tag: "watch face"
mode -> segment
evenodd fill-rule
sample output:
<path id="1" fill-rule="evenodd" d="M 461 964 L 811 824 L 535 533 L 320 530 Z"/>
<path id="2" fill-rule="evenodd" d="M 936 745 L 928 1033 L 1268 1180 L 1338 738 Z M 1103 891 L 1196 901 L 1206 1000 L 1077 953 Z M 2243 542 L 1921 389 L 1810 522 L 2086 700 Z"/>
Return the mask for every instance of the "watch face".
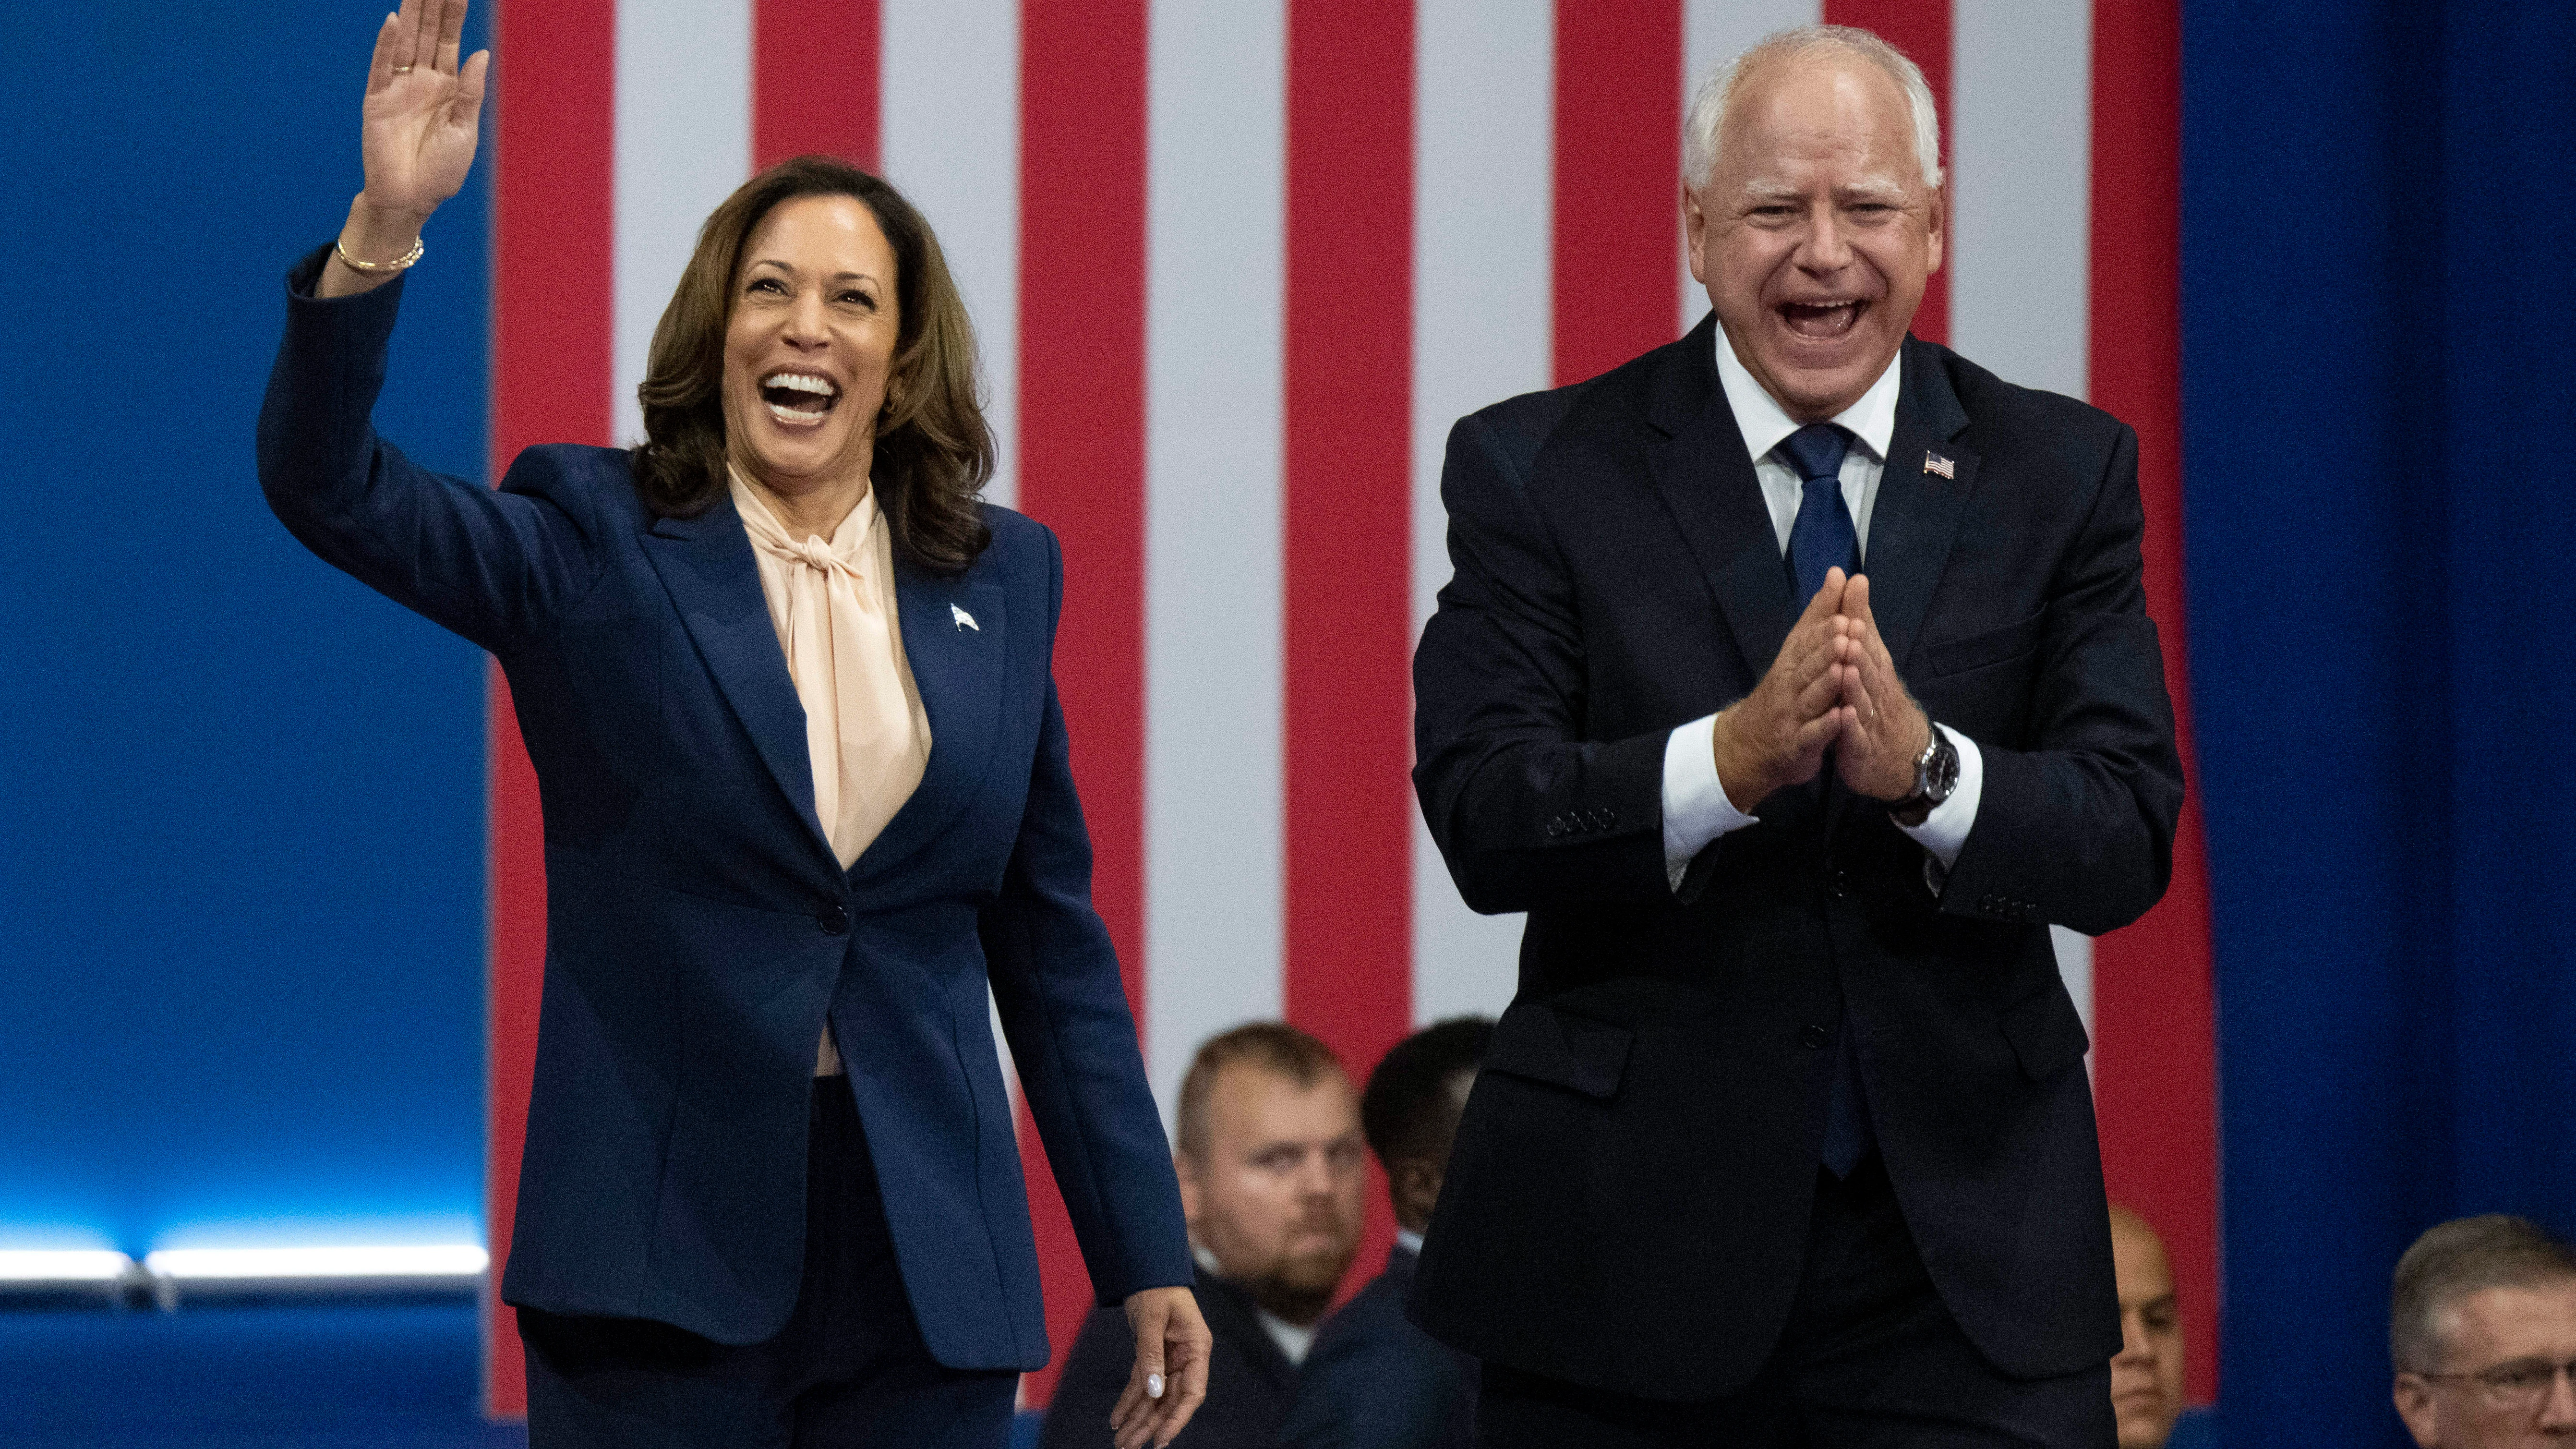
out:
<path id="1" fill-rule="evenodd" d="M 1916 787 L 1912 798 L 1928 806 L 1936 806 L 1944 802 L 1955 787 L 1958 767 L 1957 752 L 1946 736 L 1936 728 L 1933 733 L 1933 740 L 1918 764 Z"/>

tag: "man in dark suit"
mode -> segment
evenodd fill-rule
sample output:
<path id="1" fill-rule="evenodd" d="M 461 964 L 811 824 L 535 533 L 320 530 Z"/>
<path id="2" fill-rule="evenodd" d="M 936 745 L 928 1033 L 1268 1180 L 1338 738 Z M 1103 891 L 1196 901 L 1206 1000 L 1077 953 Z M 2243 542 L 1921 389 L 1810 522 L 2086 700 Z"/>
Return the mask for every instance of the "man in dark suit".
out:
<path id="1" fill-rule="evenodd" d="M 1766 40 L 1702 87 L 1686 137 L 1685 230 L 1713 321 L 1587 384 L 1488 407 L 1453 430 L 1444 477 L 1454 572 L 1416 655 L 1418 792 L 1428 825 L 1469 905 L 1529 912 L 1519 983 L 1466 1112 L 1418 1273 L 1418 1321 L 1485 1363 L 1477 1432 L 1489 1444 L 2112 1444 L 2107 1362 L 2121 1343 L 2082 1025 L 2055 969 L 2046 923 L 2097 933 L 2133 920 L 2163 892 L 2182 783 L 2154 627 L 2144 612 L 2134 434 L 2083 403 L 2015 387 L 1906 331 L 1941 251 L 1943 201 L 1932 98 L 1910 61 L 1866 32 L 1814 27 Z"/>
<path id="2" fill-rule="evenodd" d="M 1355 1096 L 1340 1062 L 1318 1038 L 1283 1023 L 1255 1021 L 1203 1042 L 1183 1078 L 1177 1112 L 1178 1145 L 1173 1155 L 1197 1268 L 1195 1296 L 1213 1339 L 1207 1401 L 1174 1440 L 1172 1449 L 1269 1449 L 1289 1407 L 1307 1351 L 1359 1244 L 1365 1189 L 1365 1152 Z M 1110 1411 L 1129 1379 L 1135 1346 L 1126 1314 L 1105 1307 L 1088 1318 L 1067 1358 L 1042 1431 L 1041 1449 L 1089 1449 L 1110 1444 Z"/>
<path id="3" fill-rule="evenodd" d="M 1405 1315 L 1423 1238 L 1441 1187 L 1459 1116 L 1493 1031 L 1489 1019 L 1468 1016 L 1442 1022 L 1412 1035 L 1390 1050 L 1372 1073 L 1360 1100 L 1363 1129 L 1386 1174 L 1398 1232 L 1383 1272 L 1326 1321 L 1300 1373 L 1297 1392 L 1278 1440 L 1284 1449 L 1464 1449 L 1471 1441 L 1477 1374 L 1475 1361 L 1428 1336 Z"/>

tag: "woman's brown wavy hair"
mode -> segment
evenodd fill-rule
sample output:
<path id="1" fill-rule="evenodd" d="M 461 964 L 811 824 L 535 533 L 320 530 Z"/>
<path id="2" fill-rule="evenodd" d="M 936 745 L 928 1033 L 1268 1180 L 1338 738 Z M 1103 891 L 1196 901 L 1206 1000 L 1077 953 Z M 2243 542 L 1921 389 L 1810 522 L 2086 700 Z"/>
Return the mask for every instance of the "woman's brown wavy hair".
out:
<path id="1" fill-rule="evenodd" d="M 659 516 L 689 517 L 705 511 L 727 488 L 726 433 L 721 401 L 724 344 L 742 252 L 766 214 L 785 200 L 814 195 L 847 195 L 868 208 L 895 253 L 899 328 L 884 405 L 876 424 L 871 483 L 897 549 L 928 570 L 952 574 L 967 568 L 991 539 L 978 508 L 978 493 L 993 471 L 995 449 L 976 397 L 976 347 L 966 310 L 927 221 L 893 186 L 875 176 L 828 156 L 807 155 L 780 162 L 746 182 L 711 214 L 652 340 L 646 377 L 638 389 L 647 440 L 633 452 L 633 477 L 644 504 Z"/>

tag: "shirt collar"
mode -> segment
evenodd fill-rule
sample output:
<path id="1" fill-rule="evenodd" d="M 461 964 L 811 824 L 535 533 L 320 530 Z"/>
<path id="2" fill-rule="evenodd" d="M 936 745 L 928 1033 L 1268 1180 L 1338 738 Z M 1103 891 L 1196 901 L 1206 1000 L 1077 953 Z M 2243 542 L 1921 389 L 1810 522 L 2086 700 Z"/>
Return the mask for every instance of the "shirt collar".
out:
<path id="1" fill-rule="evenodd" d="M 1713 328 L 1715 358 L 1721 384 L 1751 459 L 1760 461 L 1801 425 L 1791 418 L 1739 360 L 1722 325 Z M 1880 376 L 1853 405 L 1829 420 L 1847 430 L 1882 463 L 1891 445 L 1898 397 L 1901 389 L 1902 347 Z"/>

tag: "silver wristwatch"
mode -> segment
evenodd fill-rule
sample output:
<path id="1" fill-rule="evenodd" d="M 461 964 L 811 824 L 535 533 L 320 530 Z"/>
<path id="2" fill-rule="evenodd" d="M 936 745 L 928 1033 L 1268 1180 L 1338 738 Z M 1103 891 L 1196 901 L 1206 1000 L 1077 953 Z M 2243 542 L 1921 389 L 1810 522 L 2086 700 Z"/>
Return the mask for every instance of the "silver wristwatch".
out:
<path id="1" fill-rule="evenodd" d="M 1930 728 L 1930 741 L 1915 761 L 1915 786 L 1910 795 L 1890 805 L 1890 814 L 1902 824 L 1918 825 L 1954 792 L 1959 774 L 1959 756 L 1956 748 L 1944 730 L 1934 723 Z"/>

